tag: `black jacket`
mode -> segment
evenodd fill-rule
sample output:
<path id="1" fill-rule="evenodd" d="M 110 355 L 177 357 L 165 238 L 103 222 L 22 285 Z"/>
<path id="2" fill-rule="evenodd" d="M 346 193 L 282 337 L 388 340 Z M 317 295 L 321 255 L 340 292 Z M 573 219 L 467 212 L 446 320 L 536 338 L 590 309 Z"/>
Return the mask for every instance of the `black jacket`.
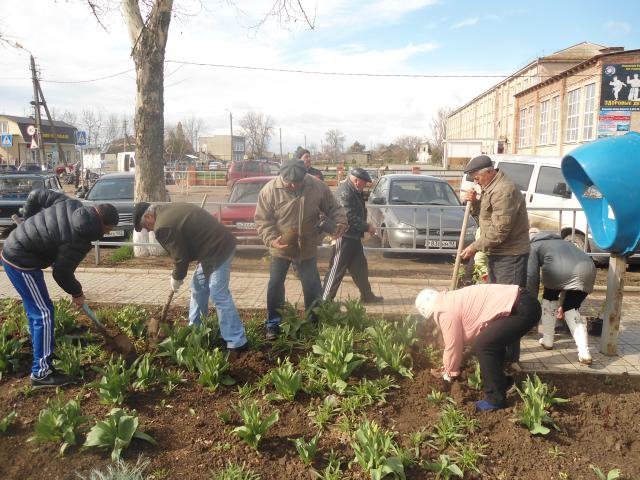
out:
<path id="1" fill-rule="evenodd" d="M 3 245 L 2 256 L 5 261 L 20 269 L 29 270 L 37 270 L 52 266 L 54 279 L 63 290 L 73 296 L 82 295 L 82 287 L 74 275 L 75 270 L 91 248 L 91 242 L 102 237 L 102 224 L 99 216 L 94 207 L 85 207 L 80 201 L 70 198 L 63 194 L 41 189 L 31 191 L 24 207 L 25 221 L 13 230 Z"/>
<path id="2" fill-rule="evenodd" d="M 311 166 L 307 169 L 307 173 L 323 181 L 324 181 L 324 176 L 322 172 L 318 169 L 315 168 Z"/>
<path id="3" fill-rule="evenodd" d="M 346 180 L 340 183 L 336 191 L 336 197 L 345 210 L 347 215 L 348 224 L 348 228 L 344 235 L 351 238 L 361 238 L 368 231 L 367 216 L 367 212 L 362 194 L 355 187 L 348 177 Z"/>

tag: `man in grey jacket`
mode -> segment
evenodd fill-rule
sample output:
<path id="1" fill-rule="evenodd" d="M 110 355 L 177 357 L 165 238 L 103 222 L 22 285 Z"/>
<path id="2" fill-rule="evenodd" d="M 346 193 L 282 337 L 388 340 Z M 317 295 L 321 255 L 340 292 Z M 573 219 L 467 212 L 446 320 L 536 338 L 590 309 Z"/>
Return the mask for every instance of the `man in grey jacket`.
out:
<path id="1" fill-rule="evenodd" d="M 556 313 L 560 316 L 564 313 L 564 318 L 571 332 L 577 347 L 579 362 L 590 366 L 592 359 L 589 351 L 587 327 L 578 310 L 587 295 L 593 291 L 596 273 L 596 268 L 591 258 L 572 243 L 561 239 L 559 235 L 551 233 L 540 233 L 535 227 L 530 230 L 531 244 L 527 273 L 527 288 L 534 296 L 538 293 L 540 281 L 540 272 L 542 272 L 543 294 L 541 327 L 543 335 L 539 342 L 546 349 L 553 349 Z M 561 293 L 565 294 L 560 307 L 558 306 Z"/>
<path id="2" fill-rule="evenodd" d="M 285 281 L 287 272 L 291 263 L 295 266 L 302 285 L 305 305 L 307 312 L 322 296 L 322 288 L 317 267 L 317 248 L 325 234 L 317 227 L 322 214 L 338 226 L 333 235 L 334 239 L 341 237 L 347 227 L 347 220 L 344 210 L 339 204 L 326 184 L 308 174 L 303 161 L 295 160 L 283 163 L 280 170 L 280 175 L 265 185 L 260 192 L 256 209 L 255 220 L 258 233 L 271 254 L 270 275 L 267 292 L 267 327 L 266 339 L 273 340 L 278 337 L 281 318 L 281 310 L 285 303 Z"/>

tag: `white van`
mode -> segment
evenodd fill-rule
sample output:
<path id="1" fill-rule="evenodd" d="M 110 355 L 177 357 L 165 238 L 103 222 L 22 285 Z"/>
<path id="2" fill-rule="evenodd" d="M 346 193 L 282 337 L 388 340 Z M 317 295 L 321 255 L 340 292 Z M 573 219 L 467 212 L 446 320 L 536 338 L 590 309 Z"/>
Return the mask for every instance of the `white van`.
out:
<path id="1" fill-rule="evenodd" d="M 574 215 L 572 211 L 542 211 L 535 208 L 575 208 L 582 209 L 580 203 L 570 190 L 561 171 L 561 157 L 497 154 L 489 156 L 494 163 L 494 167 L 504 172 L 520 189 L 525 197 L 529 217 L 530 225 L 546 231 L 558 231 L 562 237 L 568 240 L 573 240 L 575 244 L 584 249 L 587 220 L 582 210 L 575 212 L 575 234 L 571 235 L 574 224 Z M 472 187 L 473 180 L 467 175 L 463 175 L 461 191 Z M 593 242 L 589 233 L 588 252 L 597 253 L 601 251 Z M 606 257 L 594 257 L 596 263 L 606 262 Z"/>

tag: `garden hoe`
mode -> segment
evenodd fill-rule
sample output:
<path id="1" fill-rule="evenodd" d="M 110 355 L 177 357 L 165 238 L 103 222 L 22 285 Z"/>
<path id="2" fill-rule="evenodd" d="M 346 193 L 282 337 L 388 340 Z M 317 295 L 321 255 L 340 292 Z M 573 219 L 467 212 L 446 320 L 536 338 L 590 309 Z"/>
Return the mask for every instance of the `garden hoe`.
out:
<path id="1" fill-rule="evenodd" d="M 461 231 L 459 239 L 455 262 L 451 281 L 450 286 L 450 290 L 454 290 L 458 287 L 459 278 L 458 273 L 461 261 L 461 253 L 464 247 L 464 240 L 466 235 L 467 225 L 471 210 L 471 202 L 467 201 L 466 203 L 463 220 Z"/>
<path id="2" fill-rule="evenodd" d="M 122 355 L 128 364 L 132 363 L 137 357 L 136 351 L 134 346 L 126 334 L 119 332 L 115 336 L 111 336 L 104 325 L 100 322 L 95 314 L 87 304 L 83 303 L 82 308 L 84 312 L 91 320 L 98 331 L 103 337 L 106 343 L 110 349 Z"/>
<path id="3" fill-rule="evenodd" d="M 160 330 L 161 325 L 165 323 L 168 313 L 169 307 L 172 301 L 174 295 L 174 291 L 170 290 L 167 300 L 164 305 L 161 314 L 159 318 L 156 316 L 151 318 L 148 323 L 147 328 L 150 335 L 151 341 L 155 343 L 159 340 L 159 336 Z"/>

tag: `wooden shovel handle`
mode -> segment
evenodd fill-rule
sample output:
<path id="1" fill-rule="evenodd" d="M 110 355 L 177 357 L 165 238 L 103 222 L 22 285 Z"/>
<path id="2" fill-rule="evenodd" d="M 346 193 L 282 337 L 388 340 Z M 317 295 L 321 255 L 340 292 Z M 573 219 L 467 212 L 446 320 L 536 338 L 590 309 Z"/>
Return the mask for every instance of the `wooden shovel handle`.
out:
<path id="1" fill-rule="evenodd" d="M 471 202 L 466 202 L 463 220 L 462 227 L 459 239 L 458 246 L 454 268 L 450 285 L 450 290 L 454 290 L 458 283 L 458 271 L 460 266 L 461 260 L 461 253 L 464 247 L 464 240 L 466 235 L 467 225 L 471 210 Z"/>

